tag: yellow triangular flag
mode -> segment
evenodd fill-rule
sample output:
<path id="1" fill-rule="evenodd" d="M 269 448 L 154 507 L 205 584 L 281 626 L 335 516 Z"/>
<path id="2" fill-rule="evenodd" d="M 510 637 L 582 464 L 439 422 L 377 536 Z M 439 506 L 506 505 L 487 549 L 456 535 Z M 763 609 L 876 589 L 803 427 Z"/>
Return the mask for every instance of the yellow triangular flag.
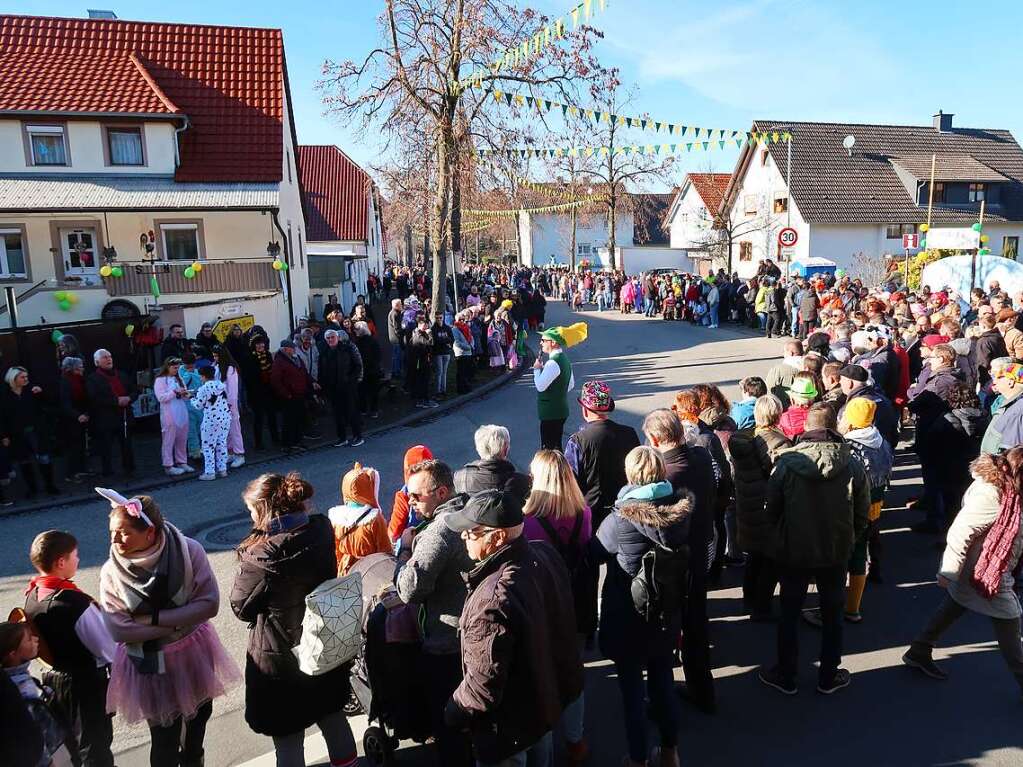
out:
<path id="1" fill-rule="evenodd" d="M 572 23 L 573 29 L 577 28 L 579 24 L 579 15 L 580 9 L 577 5 L 577 7 L 572 9 L 570 13 L 572 19 Z"/>
<path id="2" fill-rule="evenodd" d="M 584 0 L 583 4 L 584 14 L 584 18 L 588 21 L 590 17 L 592 8 L 592 0 Z"/>

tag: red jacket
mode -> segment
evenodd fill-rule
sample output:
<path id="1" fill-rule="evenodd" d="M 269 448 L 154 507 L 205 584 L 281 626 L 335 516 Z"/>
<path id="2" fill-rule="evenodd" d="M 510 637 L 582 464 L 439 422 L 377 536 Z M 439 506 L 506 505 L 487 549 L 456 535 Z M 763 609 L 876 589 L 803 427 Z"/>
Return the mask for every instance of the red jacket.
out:
<path id="1" fill-rule="evenodd" d="M 282 399 L 287 400 L 303 398 L 307 395 L 310 387 L 310 381 L 309 376 L 305 369 L 298 361 L 288 357 L 283 351 L 278 351 L 274 356 L 270 377 L 270 382 L 275 394 Z"/>
<path id="2" fill-rule="evenodd" d="M 779 422 L 779 426 L 787 438 L 793 441 L 805 431 L 805 424 L 809 408 L 797 405 L 791 405 L 787 410 L 782 413 Z"/>

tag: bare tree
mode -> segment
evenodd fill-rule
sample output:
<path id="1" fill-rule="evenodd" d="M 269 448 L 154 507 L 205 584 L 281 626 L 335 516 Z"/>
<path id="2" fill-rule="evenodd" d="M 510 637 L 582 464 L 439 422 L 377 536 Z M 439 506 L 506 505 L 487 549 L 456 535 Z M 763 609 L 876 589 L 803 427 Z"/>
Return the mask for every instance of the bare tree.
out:
<path id="1" fill-rule="evenodd" d="M 550 88 L 568 96 L 575 80 L 587 74 L 594 66 L 587 53 L 595 31 L 585 25 L 566 35 L 566 44 L 539 46 L 532 56 L 518 56 L 523 40 L 532 39 L 548 20 L 530 9 L 522 10 L 504 0 L 387 0 L 379 22 L 381 41 L 360 61 L 326 62 L 320 87 L 327 112 L 340 119 L 361 119 L 364 129 L 375 129 L 386 143 L 385 149 L 401 151 L 409 144 L 427 149 L 433 155 L 434 177 L 429 225 L 433 247 L 433 305 L 444 306 L 448 250 L 452 242 L 460 248 L 461 184 L 473 134 L 483 132 L 497 105 L 493 105 L 492 88 L 504 84 Z M 495 55 L 510 48 L 516 53 L 495 64 Z M 469 88 L 464 78 L 473 72 Z"/>
<path id="2" fill-rule="evenodd" d="M 850 261 L 851 267 L 849 271 L 852 278 L 860 278 L 865 286 L 879 286 L 886 282 L 888 278 L 892 261 L 891 257 L 871 257 L 860 251 L 859 253 L 853 254 Z M 897 269 L 900 262 L 895 261 Z"/>
<path id="3" fill-rule="evenodd" d="M 723 204 L 722 209 L 714 218 L 712 228 L 708 233 L 706 244 L 708 251 L 712 252 L 719 263 L 724 263 L 728 274 L 733 273 L 733 252 L 736 241 L 749 242 L 748 238 L 757 235 L 762 237 L 764 257 L 769 258 L 774 240 L 781 223 L 781 219 L 769 208 L 765 197 L 761 194 L 755 202 L 755 210 L 748 210 L 745 199 L 740 203 L 738 199 L 734 200 L 730 207 Z"/>

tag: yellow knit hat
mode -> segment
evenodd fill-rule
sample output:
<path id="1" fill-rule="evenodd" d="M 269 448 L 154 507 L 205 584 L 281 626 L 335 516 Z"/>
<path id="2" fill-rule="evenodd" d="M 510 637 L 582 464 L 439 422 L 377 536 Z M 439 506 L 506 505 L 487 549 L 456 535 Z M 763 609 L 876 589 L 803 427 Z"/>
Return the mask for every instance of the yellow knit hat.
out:
<path id="1" fill-rule="evenodd" d="M 875 402 L 864 397 L 856 397 L 848 402 L 844 411 L 843 418 L 850 427 L 854 429 L 861 429 L 869 427 L 873 424 L 877 406 Z"/>

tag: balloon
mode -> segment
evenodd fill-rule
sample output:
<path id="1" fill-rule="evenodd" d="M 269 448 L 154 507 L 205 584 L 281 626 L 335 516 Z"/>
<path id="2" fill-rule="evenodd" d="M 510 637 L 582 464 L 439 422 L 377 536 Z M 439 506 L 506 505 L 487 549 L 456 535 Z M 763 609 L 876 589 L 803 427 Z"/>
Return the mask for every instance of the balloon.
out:
<path id="1" fill-rule="evenodd" d="M 982 234 L 979 239 L 981 243 L 985 243 L 989 241 L 990 237 L 986 234 Z"/>
<path id="2" fill-rule="evenodd" d="M 79 298 L 74 292 L 68 292 L 66 299 L 71 305 L 78 304 Z"/>
<path id="3" fill-rule="evenodd" d="M 836 277 L 841 278 L 845 276 L 847 272 L 843 269 L 839 268 L 840 269 L 836 269 L 835 274 Z"/>
<path id="4" fill-rule="evenodd" d="M 63 311 L 69 311 L 71 307 L 71 303 L 66 299 L 59 301 L 58 306 Z"/>
<path id="5" fill-rule="evenodd" d="M 982 224 L 979 222 L 972 224 L 972 227 L 973 231 L 980 232 L 982 229 Z"/>
<path id="6" fill-rule="evenodd" d="M 279 259 L 275 259 L 272 264 L 273 268 L 278 271 L 282 271 L 284 266 L 284 262 Z"/>
<path id="7" fill-rule="evenodd" d="M 988 255 L 992 254 L 991 253 L 990 249 L 986 248 L 981 248 L 983 249 L 978 250 L 978 255 L 984 256 Z"/>
<path id="8" fill-rule="evenodd" d="M 109 265 L 105 265 L 100 268 L 99 272 L 102 277 L 106 278 L 111 276 L 113 269 Z"/>
<path id="9" fill-rule="evenodd" d="M 63 334 L 60 330 L 56 329 L 51 333 L 51 341 L 56 344 L 60 341 L 63 336 Z"/>
<path id="10" fill-rule="evenodd" d="M 281 269 L 281 271 L 286 271 L 290 268 L 286 262 L 282 262 Z"/>
<path id="11" fill-rule="evenodd" d="M 920 240 L 919 245 L 921 249 L 926 249 L 927 247 L 927 242 L 926 238 L 924 238 Z"/>
<path id="12" fill-rule="evenodd" d="M 930 230 L 929 229 L 929 225 L 925 223 L 919 226 L 919 230 L 921 233 L 925 233 Z"/>
<path id="13" fill-rule="evenodd" d="M 123 273 L 123 268 L 119 266 L 114 266 L 116 267 L 112 267 L 111 272 L 113 277 L 118 278 L 122 277 L 124 272 Z"/>
<path id="14" fill-rule="evenodd" d="M 56 291 L 53 295 L 55 300 L 59 303 L 60 302 L 66 300 L 67 294 L 65 291 Z"/>
<path id="15" fill-rule="evenodd" d="M 124 329 L 125 335 L 129 337 L 133 335 L 135 329 L 133 324 L 127 324 Z"/>
<path id="16" fill-rule="evenodd" d="M 198 261 L 197 261 L 192 264 L 192 269 L 197 273 L 201 272 L 203 267 L 203 265 Z"/>
<path id="17" fill-rule="evenodd" d="M 190 266 L 185 268 L 183 274 L 186 279 L 192 279 L 195 277 L 196 273 L 193 267 Z"/>

